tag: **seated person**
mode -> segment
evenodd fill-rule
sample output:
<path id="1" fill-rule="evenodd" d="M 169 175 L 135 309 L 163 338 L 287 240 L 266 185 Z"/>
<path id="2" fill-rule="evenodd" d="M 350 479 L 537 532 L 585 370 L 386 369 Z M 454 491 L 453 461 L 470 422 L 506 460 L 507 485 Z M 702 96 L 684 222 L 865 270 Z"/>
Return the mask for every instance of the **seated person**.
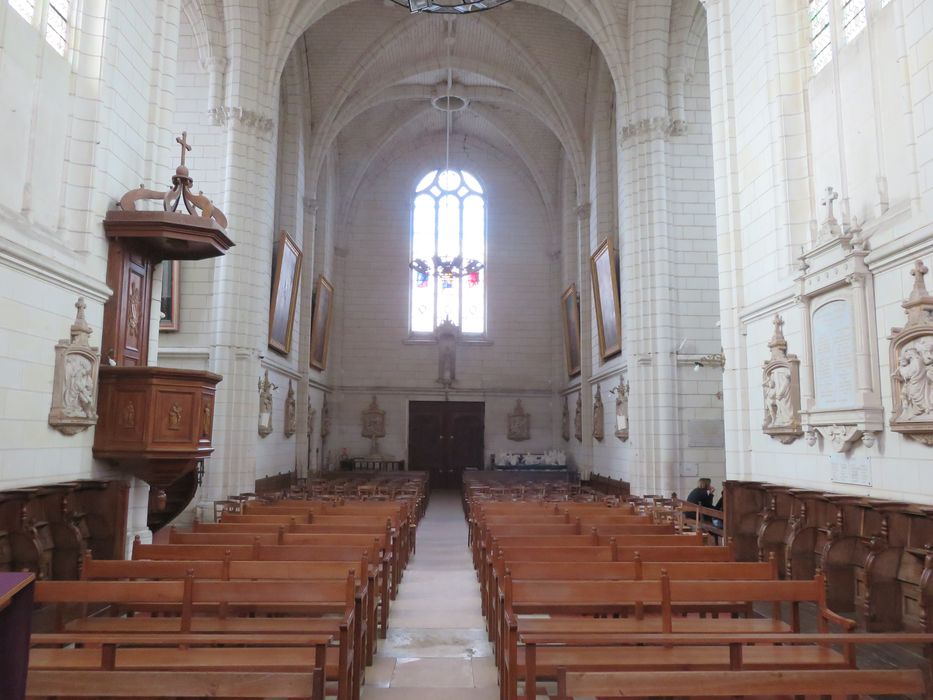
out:
<path id="1" fill-rule="evenodd" d="M 690 503 L 708 508 L 714 508 L 713 497 L 715 489 L 711 484 L 711 479 L 707 478 L 699 478 L 697 487 L 690 492 L 686 499 Z"/>

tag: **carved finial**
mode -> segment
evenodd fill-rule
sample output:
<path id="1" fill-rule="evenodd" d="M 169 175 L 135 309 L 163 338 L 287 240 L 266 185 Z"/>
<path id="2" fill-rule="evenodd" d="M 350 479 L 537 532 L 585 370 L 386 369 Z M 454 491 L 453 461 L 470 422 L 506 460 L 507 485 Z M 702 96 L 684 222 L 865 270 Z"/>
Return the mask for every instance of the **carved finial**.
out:
<path id="1" fill-rule="evenodd" d="M 83 297 L 79 297 L 75 304 L 76 312 L 75 320 L 70 329 L 71 343 L 85 346 L 89 345 L 88 338 L 92 331 L 91 326 L 87 323 L 85 315 L 86 303 Z"/>
<path id="2" fill-rule="evenodd" d="M 822 205 L 827 207 L 827 214 L 826 223 L 836 223 L 833 210 L 833 203 L 839 198 L 839 194 L 831 186 L 826 188 L 826 195 L 821 202 Z"/>
<path id="3" fill-rule="evenodd" d="M 923 325 L 930 325 L 933 314 L 933 300 L 925 284 L 925 275 L 930 271 L 921 260 L 917 260 L 910 272 L 914 279 L 914 285 L 908 298 L 902 305 L 908 317 L 907 328 Z"/>
<path id="4" fill-rule="evenodd" d="M 187 175 L 186 160 L 186 153 L 191 151 L 192 147 L 187 143 L 187 132 L 183 131 L 181 137 L 177 137 L 175 142 L 181 145 L 181 161 L 180 168 L 185 168 L 185 175 Z"/>
<path id="5" fill-rule="evenodd" d="M 773 319 L 774 331 L 772 338 L 768 345 L 771 350 L 771 360 L 782 360 L 787 359 L 787 342 L 783 333 L 783 327 L 785 323 L 779 314 L 775 314 Z"/>
<path id="6" fill-rule="evenodd" d="M 910 273 L 914 278 L 914 286 L 909 298 L 910 301 L 921 299 L 928 296 L 929 293 L 925 285 L 925 275 L 930 271 L 924 264 L 922 260 L 917 260 L 913 268 Z"/>

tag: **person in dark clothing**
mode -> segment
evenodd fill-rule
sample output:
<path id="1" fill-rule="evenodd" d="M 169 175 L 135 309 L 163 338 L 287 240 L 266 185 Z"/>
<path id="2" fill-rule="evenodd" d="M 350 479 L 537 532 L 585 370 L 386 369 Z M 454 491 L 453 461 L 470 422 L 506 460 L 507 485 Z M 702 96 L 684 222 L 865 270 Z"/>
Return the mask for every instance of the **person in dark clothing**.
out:
<path id="1" fill-rule="evenodd" d="M 715 490 L 712 486 L 710 478 L 700 478 L 697 487 L 692 490 L 687 497 L 687 501 L 693 504 L 709 508 L 714 508 L 713 497 Z"/>

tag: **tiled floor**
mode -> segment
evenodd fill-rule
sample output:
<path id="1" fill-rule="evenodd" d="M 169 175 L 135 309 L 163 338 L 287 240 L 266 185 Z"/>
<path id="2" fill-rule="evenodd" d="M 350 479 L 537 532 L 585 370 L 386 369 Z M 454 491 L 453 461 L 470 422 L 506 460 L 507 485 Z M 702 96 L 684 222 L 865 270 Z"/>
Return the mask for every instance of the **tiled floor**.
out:
<path id="1" fill-rule="evenodd" d="M 467 529 L 458 493 L 436 492 L 431 496 L 429 508 L 418 530 L 417 552 L 406 571 L 390 613 L 388 638 L 381 642 L 373 666 L 367 669 L 362 700 L 498 700 L 496 673 L 481 611 L 480 595 L 467 544 Z"/>

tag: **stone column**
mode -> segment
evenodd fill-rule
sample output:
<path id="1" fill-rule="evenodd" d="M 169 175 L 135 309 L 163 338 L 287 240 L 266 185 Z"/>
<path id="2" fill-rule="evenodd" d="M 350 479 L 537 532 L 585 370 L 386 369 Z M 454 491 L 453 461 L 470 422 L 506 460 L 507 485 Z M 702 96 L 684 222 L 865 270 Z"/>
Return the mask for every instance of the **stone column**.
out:
<path id="1" fill-rule="evenodd" d="M 297 328 L 301 329 L 301 334 L 296 340 L 299 351 L 299 371 L 302 379 L 298 382 L 297 401 L 298 430 L 296 436 L 297 463 L 301 476 L 307 476 L 313 468 L 313 451 L 309 454 L 309 442 L 314 443 L 310 439 L 307 431 L 310 367 L 310 345 L 309 340 L 313 310 L 312 301 L 313 291 L 316 285 L 315 268 L 315 246 L 317 215 L 319 207 L 318 199 L 306 196 L 303 200 L 303 222 L 299 228 L 303 233 L 303 245 L 301 303 L 300 319 Z M 315 431 L 317 431 L 320 423 L 316 422 Z"/>
<path id="2" fill-rule="evenodd" d="M 577 449 L 577 466 L 582 478 L 587 478 L 594 471 L 592 430 L 593 426 L 591 378 L 593 373 L 593 355 L 598 352 L 598 346 L 594 349 L 592 340 L 594 327 L 592 283 L 589 266 L 590 256 L 590 237 L 592 205 L 587 202 L 576 207 L 578 252 L 580 309 L 581 338 L 580 345 L 581 362 L 580 389 L 582 400 L 582 440 Z M 571 428 L 571 442 L 577 441 L 573 434 L 573 423 L 575 408 L 575 400 L 570 400 Z"/>

